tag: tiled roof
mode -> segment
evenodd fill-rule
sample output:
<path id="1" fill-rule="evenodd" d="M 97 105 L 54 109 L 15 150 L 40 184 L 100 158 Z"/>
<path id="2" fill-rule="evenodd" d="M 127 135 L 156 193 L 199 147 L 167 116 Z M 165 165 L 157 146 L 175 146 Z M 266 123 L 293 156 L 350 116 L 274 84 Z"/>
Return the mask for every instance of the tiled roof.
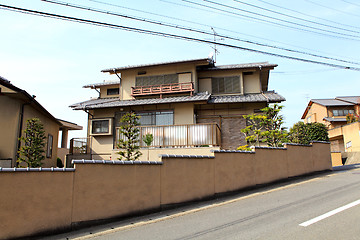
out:
<path id="1" fill-rule="evenodd" d="M 347 96 L 343 97 L 336 97 L 336 99 L 343 101 L 344 101 L 355 104 L 360 104 L 360 96 Z"/>
<path id="2" fill-rule="evenodd" d="M 269 92 L 238 95 L 217 96 L 211 96 L 209 103 L 238 103 L 257 102 L 267 102 L 271 103 L 285 101 L 286 99 L 280 95 L 274 92 Z"/>
<path id="3" fill-rule="evenodd" d="M 111 85 L 120 84 L 120 80 L 116 80 L 114 81 L 105 81 L 100 83 L 90 84 L 83 86 L 83 88 L 96 88 L 102 86 Z"/>
<path id="4" fill-rule="evenodd" d="M 177 103 L 185 102 L 206 101 L 210 98 L 210 94 L 199 93 L 192 96 L 184 96 L 174 97 L 158 98 L 131 100 L 119 100 L 119 98 L 111 98 L 95 99 L 75 104 L 69 106 L 77 110 L 89 109 L 104 108 L 119 107 L 132 106 L 136 106 L 156 104 Z"/>
<path id="5" fill-rule="evenodd" d="M 177 61 L 173 61 L 157 63 L 146 64 L 136 65 L 132 65 L 121 67 L 106 69 L 105 69 L 100 72 L 105 72 L 114 73 L 114 69 L 116 71 L 123 70 L 139 68 L 146 67 L 150 67 L 163 65 L 176 64 L 184 63 L 199 62 L 203 62 L 212 63 L 213 60 L 209 58 L 203 58 L 199 59 L 194 59 Z"/>
<path id="6" fill-rule="evenodd" d="M 224 65 L 209 67 L 204 67 L 203 70 L 222 70 L 235 69 L 239 69 L 258 68 L 273 68 L 279 66 L 276 64 L 271 64 L 267 62 L 261 62 L 257 63 L 248 63 L 240 64 Z"/>
<path id="7" fill-rule="evenodd" d="M 325 106 L 350 106 L 355 105 L 353 104 L 339 100 L 335 99 L 311 99 L 312 102 Z"/>
<path id="8" fill-rule="evenodd" d="M 108 98 L 94 99 L 74 104 L 69 106 L 75 110 L 95 109 L 102 108 L 121 107 L 132 106 L 136 106 L 156 104 L 176 103 L 187 102 L 206 101 L 209 103 L 234 103 L 257 102 L 269 102 L 269 103 L 285 101 L 285 98 L 278 94 L 274 92 L 266 92 L 263 94 L 250 94 L 231 96 L 212 96 L 206 93 L 198 93 L 192 96 L 183 96 L 162 98 L 158 98 L 130 100 L 119 100 L 119 98 Z"/>
<path id="9" fill-rule="evenodd" d="M 324 120 L 331 122 L 346 122 L 347 121 L 346 118 L 339 118 L 325 117 Z"/>

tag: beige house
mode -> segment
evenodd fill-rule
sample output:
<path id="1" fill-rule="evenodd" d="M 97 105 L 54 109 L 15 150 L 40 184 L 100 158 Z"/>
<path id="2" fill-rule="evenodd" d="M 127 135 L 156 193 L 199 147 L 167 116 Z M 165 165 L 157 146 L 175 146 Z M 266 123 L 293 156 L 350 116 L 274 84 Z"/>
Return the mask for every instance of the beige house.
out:
<path id="1" fill-rule="evenodd" d="M 149 154 L 155 157 L 160 153 L 197 154 L 209 154 L 209 149 L 235 149 L 239 146 L 246 144 L 240 129 L 247 127 L 243 115 L 257 112 L 269 104 L 285 101 L 283 97 L 273 91 L 268 91 L 269 72 L 278 65 L 265 62 L 216 66 L 211 58 L 200 59 L 121 67 L 102 70 L 102 72 L 114 75 L 116 81 L 85 85 L 84 88 L 95 89 L 99 94 L 98 98 L 71 105 L 74 110 L 85 110 L 88 114 L 88 129 L 87 138 L 82 141 L 78 139 L 73 140 L 73 151 L 91 154 L 91 159 L 117 159 L 116 152 L 116 144 L 119 138 L 119 120 L 125 113 L 132 111 L 141 116 L 140 121 L 141 136 L 147 133 L 153 133 L 154 139 Z M 141 140 L 141 147 L 145 145 Z M 143 151 L 145 156 L 148 151 Z"/>
<path id="2" fill-rule="evenodd" d="M 0 140 L 0 167 L 16 167 L 18 154 L 17 153 L 20 148 L 21 144 L 19 140 L 23 133 L 23 131 L 26 127 L 26 121 L 31 118 L 39 118 L 44 126 L 46 138 L 45 160 L 43 162 L 43 167 L 55 167 L 57 158 L 58 146 L 57 147 L 59 133 L 59 129 L 63 131 L 63 137 L 62 142 L 64 142 L 63 146 L 66 148 L 67 134 L 68 130 L 82 129 L 82 127 L 72 123 L 57 119 L 48 112 L 40 103 L 35 100 L 35 96 L 32 96 L 25 91 L 15 86 L 5 79 L 0 76 L 0 107 L 1 111 L 0 118 L 1 131 Z"/>
<path id="3" fill-rule="evenodd" d="M 337 97 L 333 99 L 311 99 L 302 117 L 305 123 L 316 122 L 324 123 L 328 128 L 329 137 L 331 144 L 331 152 L 340 152 L 344 163 L 346 158 L 351 157 L 357 152 L 360 152 L 360 123 L 358 122 L 347 124 L 346 115 L 351 114 L 359 117 L 360 111 L 360 96 L 347 96 L 345 97 Z"/>

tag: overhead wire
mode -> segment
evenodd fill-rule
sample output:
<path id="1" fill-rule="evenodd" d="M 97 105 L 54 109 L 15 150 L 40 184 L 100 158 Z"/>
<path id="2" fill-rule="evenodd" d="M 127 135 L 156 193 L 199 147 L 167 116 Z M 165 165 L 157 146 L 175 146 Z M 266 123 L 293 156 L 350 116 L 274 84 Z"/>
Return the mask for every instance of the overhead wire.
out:
<path id="1" fill-rule="evenodd" d="M 47 0 L 41 0 L 48 3 L 84 10 L 98 13 L 111 15 L 128 19 L 154 24 L 162 26 L 169 27 L 202 34 L 213 36 L 215 34 L 212 32 L 207 32 L 203 30 L 195 29 L 184 26 L 178 25 L 173 24 L 145 18 L 140 18 L 119 13 L 116 12 L 93 8 L 86 6 L 76 5 L 61 1 Z M 298 53 L 314 57 L 330 60 L 353 64 L 360 65 L 360 62 L 349 61 L 341 59 L 329 57 L 311 53 L 280 47 L 261 43 L 248 40 L 241 39 L 230 36 L 220 34 L 216 34 L 217 37 L 223 38 L 231 40 L 243 42 L 259 46 L 277 49 L 293 53 Z"/>
<path id="2" fill-rule="evenodd" d="M 316 16 L 311 15 L 306 13 L 301 12 L 297 10 L 292 9 L 281 6 L 268 2 L 264 0 L 256 0 L 258 1 L 274 7 L 282 9 L 299 14 L 305 16 L 310 17 L 316 19 L 317 19 L 331 23 L 336 24 L 340 26 L 344 26 L 353 28 L 360 29 L 360 27 L 357 27 L 355 26 L 342 23 L 341 23 L 324 18 L 323 18 Z"/>
<path id="3" fill-rule="evenodd" d="M 255 8 L 265 11 L 273 13 L 290 18 L 291 18 L 302 21 L 317 25 L 320 25 L 325 27 L 332 28 L 340 30 L 345 31 L 356 33 L 360 33 L 360 31 L 351 30 L 343 28 L 330 25 L 321 23 L 306 19 L 294 16 L 276 11 L 266 8 L 262 7 L 252 4 L 248 3 L 238 0 L 232 0 L 235 2 Z"/>
<path id="4" fill-rule="evenodd" d="M 342 1 L 349 4 L 359 7 L 360 7 L 360 5 L 349 1 L 344 0 L 340 0 Z"/>
<path id="5" fill-rule="evenodd" d="M 313 29 L 314 30 L 311 30 L 296 27 L 285 25 L 286 26 L 291 28 L 295 28 L 299 30 L 311 32 L 328 36 L 335 36 L 333 35 L 327 34 L 320 32 L 312 31 L 315 30 L 339 35 L 341 36 L 336 36 L 334 37 L 339 37 L 347 39 L 350 39 L 357 40 L 352 38 L 360 38 L 360 36 L 332 31 L 319 28 L 306 25 L 286 20 L 274 17 L 268 16 L 267 15 L 254 12 L 242 9 L 224 4 L 215 2 L 210 0 L 202 0 L 205 2 L 227 8 L 243 12 L 248 13 L 262 17 L 282 22 L 289 24 L 291 24 L 302 27 Z M 193 3 L 195 3 L 189 0 L 181 0 L 185 2 Z M 211 7 L 203 4 L 202 5 L 206 7 Z"/>
<path id="6" fill-rule="evenodd" d="M 152 12 L 142 10 L 123 6 L 124 5 L 120 5 L 106 2 L 97 0 L 89 0 L 87 1 L 92 2 L 108 6 L 115 7 L 119 8 L 147 14 L 155 16 L 157 16 L 169 19 L 189 23 L 196 25 L 201 26 L 212 28 L 215 27 L 216 29 L 231 33 L 233 33 L 250 37 L 258 39 L 264 40 L 289 46 L 302 49 L 320 53 L 344 58 L 344 56 L 335 55 L 332 53 L 330 53 L 318 50 L 308 48 L 275 40 L 257 36 L 242 32 L 240 32 L 232 30 L 218 26 L 210 25 L 202 23 L 179 18 L 173 16 L 169 16 Z M 165 0 L 159 0 L 159 1 L 167 3 L 175 4 L 181 6 L 194 8 L 194 7 L 182 4 L 170 2 Z M 201 8 L 195 8 L 202 11 L 210 12 L 207 10 L 205 10 Z M 210 11 L 220 15 L 221 13 L 213 11 Z"/>
<path id="7" fill-rule="evenodd" d="M 320 6 L 324 8 L 325 8 L 338 12 L 352 16 L 359 17 L 360 17 L 360 15 L 354 14 L 344 11 L 330 7 L 316 2 L 309 0 L 305 0 L 305 1 L 315 5 Z"/>
<path id="8" fill-rule="evenodd" d="M 221 43 L 213 41 L 190 37 L 181 35 L 173 34 L 145 29 L 139 28 L 130 27 L 122 25 L 115 24 L 103 22 L 80 18 L 73 17 L 62 15 L 28 9 L 21 8 L 2 4 L 0 4 L 0 9 L 5 10 L 21 13 L 39 16 L 57 19 L 67 21 L 81 23 L 109 28 L 115 29 L 119 29 L 127 31 L 146 34 L 164 37 L 189 41 L 203 43 L 214 44 L 225 47 L 246 51 L 267 55 L 277 57 L 299 61 L 309 63 L 317 64 L 335 68 L 339 68 L 349 70 L 360 71 L 360 68 L 353 67 L 336 64 L 325 62 L 316 61 L 308 59 L 295 57 L 253 49 L 229 44 Z"/>

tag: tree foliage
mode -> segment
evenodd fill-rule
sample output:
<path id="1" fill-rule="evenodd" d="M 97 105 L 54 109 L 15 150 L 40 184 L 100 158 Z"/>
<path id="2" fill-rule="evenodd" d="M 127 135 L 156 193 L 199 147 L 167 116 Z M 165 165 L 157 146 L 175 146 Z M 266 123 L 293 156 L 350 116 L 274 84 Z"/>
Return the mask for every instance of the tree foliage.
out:
<path id="1" fill-rule="evenodd" d="M 153 140 L 153 134 L 149 133 L 147 133 L 147 134 L 143 136 L 143 141 L 148 147 L 152 144 Z"/>
<path id="2" fill-rule="evenodd" d="M 41 162 L 45 159 L 44 153 L 45 141 L 46 137 L 43 125 L 40 120 L 41 119 L 36 118 L 32 118 L 27 120 L 27 124 L 26 128 L 23 132 L 23 136 L 19 140 L 23 143 L 19 151 L 19 156 L 17 162 L 21 164 L 22 163 L 26 163 L 28 167 L 40 167 L 43 163 Z"/>
<path id="3" fill-rule="evenodd" d="M 284 124 L 283 117 L 280 112 L 283 107 L 276 104 L 261 109 L 262 114 L 252 114 L 244 116 L 247 121 L 247 127 L 241 130 L 246 136 L 245 140 L 252 146 L 260 146 L 261 143 L 265 143 L 269 146 L 274 147 L 282 147 L 283 143 L 287 141 L 287 133 L 284 127 L 281 126 Z"/>
<path id="4" fill-rule="evenodd" d="M 352 123 L 358 121 L 360 121 L 359 117 L 358 115 L 349 113 L 349 114 L 346 115 L 347 124 L 348 123 Z"/>
<path id="5" fill-rule="evenodd" d="M 139 144 L 140 140 L 139 139 L 140 131 L 138 127 L 136 126 L 139 126 L 139 121 L 140 117 L 135 114 L 136 113 L 131 112 L 126 114 L 120 119 L 121 126 L 120 127 L 120 135 L 123 136 L 119 139 L 118 148 L 121 149 L 118 153 L 120 155 L 119 160 L 123 160 L 124 159 L 128 161 L 134 161 L 138 159 L 142 154 L 139 150 L 140 148 Z"/>
<path id="6" fill-rule="evenodd" d="M 289 135 L 288 137 L 290 142 L 294 143 L 303 144 L 310 144 L 311 141 L 329 141 L 328 133 L 327 129 L 325 125 L 321 123 L 309 123 L 297 122 L 291 129 L 290 127 Z"/>

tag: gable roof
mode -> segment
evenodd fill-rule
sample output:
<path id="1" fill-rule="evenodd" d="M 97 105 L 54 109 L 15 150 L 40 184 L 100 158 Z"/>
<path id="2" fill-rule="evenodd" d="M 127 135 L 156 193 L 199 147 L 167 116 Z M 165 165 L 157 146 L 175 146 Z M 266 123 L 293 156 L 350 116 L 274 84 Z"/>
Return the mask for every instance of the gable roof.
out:
<path id="1" fill-rule="evenodd" d="M 177 64 L 192 63 L 202 65 L 206 65 L 213 64 L 213 60 L 210 58 L 202 58 L 200 59 L 194 59 L 177 61 L 173 61 L 156 63 L 146 64 L 136 65 L 132 65 L 120 67 L 113 68 L 101 70 L 101 72 L 107 72 L 111 74 L 118 72 L 122 70 L 137 69 L 137 68 L 152 67 L 160 66 Z"/>
<path id="2" fill-rule="evenodd" d="M 306 116 L 313 103 L 315 103 L 321 105 L 325 107 L 335 107 L 340 106 L 338 107 L 344 106 L 342 107 L 353 106 L 359 104 L 360 104 L 360 97 L 358 96 L 347 96 L 345 97 L 338 97 L 331 99 L 311 99 L 308 104 L 301 118 L 301 119 L 305 119 Z"/>
<path id="3" fill-rule="evenodd" d="M 0 85 L 1 85 L 14 91 L 18 94 L 24 97 L 25 99 L 26 100 L 45 115 L 49 117 L 50 119 L 54 120 L 57 124 L 62 125 L 60 121 L 59 121 L 43 107 L 40 103 L 35 100 L 35 96 L 32 96 L 24 90 L 17 87 L 12 84 L 11 83 L 10 81 L 0 76 Z M 0 93 L 2 94 L 6 94 L 6 95 L 11 97 L 14 93 L 7 94 L 5 93 Z"/>

